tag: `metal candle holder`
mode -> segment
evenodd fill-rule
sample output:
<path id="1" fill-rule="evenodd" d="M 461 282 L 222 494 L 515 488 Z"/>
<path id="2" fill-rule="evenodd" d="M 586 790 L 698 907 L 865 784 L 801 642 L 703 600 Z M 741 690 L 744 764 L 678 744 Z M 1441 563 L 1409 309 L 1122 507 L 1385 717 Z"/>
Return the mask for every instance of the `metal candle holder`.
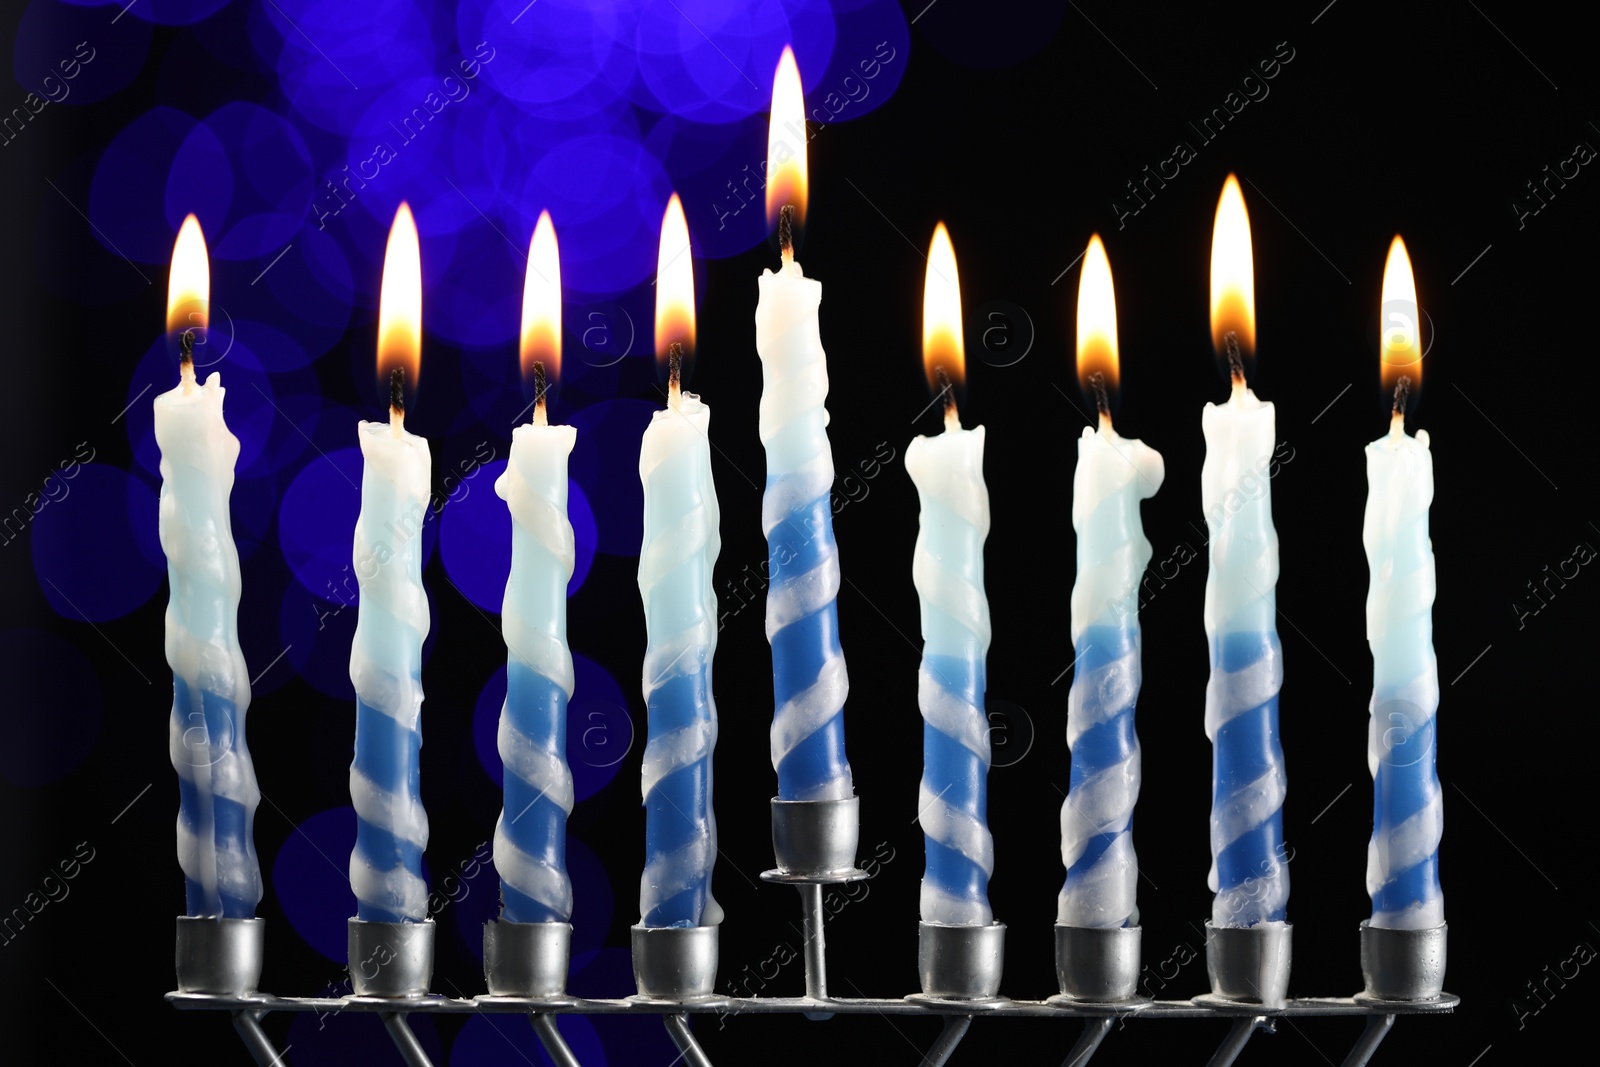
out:
<path id="1" fill-rule="evenodd" d="M 1286 922 L 1263 922 L 1247 928 L 1219 927 L 1208 921 L 1206 925 L 1207 967 L 1212 993 L 1195 998 L 1197 1003 L 1214 1008 L 1277 1011 L 1285 1006 L 1291 965 L 1292 925 Z"/>
<path id="2" fill-rule="evenodd" d="M 822 886 L 863 880 L 871 876 L 855 865 L 859 839 L 859 798 L 810 801 L 787 801 L 774 797 L 771 802 L 772 833 L 777 868 L 761 873 L 765 882 L 795 885 L 801 897 L 804 923 L 805 963 L 807 998 L 818 1001 L 829 1001 L 826 982 L 823 893 Z M 825 1013 L 811 1013 L 817 1017 L 827 1017 Z"/>
<path id="3" fill-rule="evenodd" d="M 185 993 L 219 995 L 246 998 L 256 993 L 264 957 L 264 919 L 197 917 L 184 915 L 176 918 L 175 960 L 178 990 Z"/>

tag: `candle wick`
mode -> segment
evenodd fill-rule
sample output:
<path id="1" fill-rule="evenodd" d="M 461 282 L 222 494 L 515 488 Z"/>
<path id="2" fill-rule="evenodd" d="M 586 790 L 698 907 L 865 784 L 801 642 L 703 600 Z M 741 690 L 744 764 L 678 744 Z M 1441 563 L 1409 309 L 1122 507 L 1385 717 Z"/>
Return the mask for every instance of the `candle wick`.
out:
<path id="1" fill-rule="evenodd" d="M 961 429 L 955 391 L 949 375 L 943 366 L 939 366 L 934 369 L 940 392 L 944 399 L 944 416 L 945 430 L 950 433 Z"/>
<path id="2" fill-rule="evenodd" d="M 679 342 L 673 342 L 669 345 L 668 360 L 668 404 L 669 410 L 676 412 L 680 410 L 681 404 L 681 386 L 683 351 L 683 345 Z"/>
<path id="3" fill-rule="evenodd" d="M 180 382 L 184 393 L 188 394 L 194 387 L 196 380 L 193 358 L 194 337 L 192 328 L 183 330 L 180 335 Z"/>
<path id="4" fill-rule="evenodd" d="M 1404 435 L 1404 428 L 1405 414 L 1411 388 L 1411 379 L 1409 375 L 1401 375 L 1395 385 L 1391 424 L 1391 434 Z"/>
<path id="5" fill-rule="evenodd" d="M 405 408 L 404 387 L 404 368 L 396 366 L 391 372 L 389 385 L 390 391 L 390 424 L 395 437 L 399 437 L 403 432 L 403 428 Z"/>
<path id="6" fill-rule="evenodd" d="M 794 259 L 793 238 L 793 225 L 795 210 L 794 205 L 790 204 L 780 206 L 778 221 L 778 238 L 782 263 L 786 267 L 792 264 Z"/>
<path id="7" fill-rule="evenodd" d="M 535 397 L 532 425 L 543 426 L 548 425 L 547 406 L 546 402 L 547 384 L 545 369 L 543 361 L 534 361 L 533 366 L 533 373 Z"/>
<path id="8" fill-rule="evenodd" d="M 1104 374 L 1100 371 L 1094 371 L 1088 377 L 1088 383 L 1095 399 L 1099 424 L 1102 431 L 1109 432 L 1112 428 L 1112 421 L 1107 387 Z"/>
<path id="9" fill-rule="evenodd" d="M 1226 357 L 1228 362 L 1233 389 L 1235 394 L 1242 393 L 1247 387 L 1243 359 L 1236 331 L 1230 330 L 1225 333 L 1223 338 Z"/>

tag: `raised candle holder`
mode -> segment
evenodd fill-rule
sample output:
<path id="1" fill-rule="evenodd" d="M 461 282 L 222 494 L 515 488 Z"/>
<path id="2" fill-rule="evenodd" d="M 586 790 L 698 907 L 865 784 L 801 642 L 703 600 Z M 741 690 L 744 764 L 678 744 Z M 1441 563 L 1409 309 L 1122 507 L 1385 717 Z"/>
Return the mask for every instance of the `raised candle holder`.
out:
<path id="1" fill-rule="evenodd" d="M 565 983 L 569 966 L 572 928 L 569 922 L 515 922 L 499 918 L 485 923 L 483 939 L 485 980 L 489 995 L 550 1003 L 567 1003 L 573 999 L 565 995 Z"/>
<path id="2" fill-rule="evenodd" d="M 417 998 L 428 995 L 434 962 L 435 924 L 431 919 L 421 922 L 378 922 L 350 918 L 347 929 L 347 960 L 353 994 L 360 997 L 389 998 Z"/>
<path id="3" fill-rule="evenodd" d="M 1386 1003 L 1412 1003 L 1438 1000 L 1442 996 L 1446 963 L 1447 923 L 1431 929 L 1405 930 L 1373 927 L 1366 920 L 1360 924 L 1360 958 L 1366 988 L 1354 998 L 1359 1002 L 1381 1006 Z"/>
<path id="4" fill-rule="evenodd" d="M 835 800 L 787 801 L 774 797 L 771 802 L 772 832 L 776 868 L 762 873 L 761 878 L 767 882 L 795 885 L 801 896 L 804 920 L 806 995 L 813 1000 L 827 1000 L 824 919 L 822 886 L 864 880 L 871 877 L 855 865 L 859 841 L 859 797 Z"/>
<path id="5" fill-rule="evenodd" d="M 1285 1008 L 1291 965 L 1292 923 L 1284 922 L 1263 922 L 1247 928 L 1218 927 L 1208 920 L 1206 924 L 1207 967 L 1212 993 L 1194 997 L 1194 1003 L 1211 1008 L 1274 1011 Z"/>
<path id="6" fill-rule="evenodd" d="M 264 956 L 264 919 L 259 919 L 183 916 L 176 917 L 175 961 L 178 992 L 247 999 L 257 992 Z"/>
<path id="7" fill-rule="evenodd" d="M 1055 927 L 1056 967 L 1060 993 L 1048 1000 L 1061 1006 L 1087 1010 L 1102 1007 L 1120 1012 L 1138 1009 L 1150 1001 L 1136 995 L 1141 966 L 1142 927 L 1098 928 L 1078 927 L 1057 923 Z"/>

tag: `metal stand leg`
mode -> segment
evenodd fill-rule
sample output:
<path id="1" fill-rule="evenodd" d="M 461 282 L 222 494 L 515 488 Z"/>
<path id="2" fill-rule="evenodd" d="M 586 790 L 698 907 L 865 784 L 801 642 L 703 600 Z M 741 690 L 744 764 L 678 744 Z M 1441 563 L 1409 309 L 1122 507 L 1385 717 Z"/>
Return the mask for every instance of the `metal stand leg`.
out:
<path id="1" fill-rule="evenodd" d="M 530 1015 L 530 1022 L 542 1045 L 556 1067 L 582 1067 L 558 1031 L 555 1015 L 535 1013 Z"/>
<path id="2" fill-rule="evenodd" d="M 802 900 L 804 919 L 806 985 L 807 997 L 818 1000 L 827 1000 L 827 991 L 824 931 L 823 886 L 817 883 L 809 883 L 797 886 Z"/>
<path id="3" fill-rule="evenodd" d="M 667 1014 L 662 1016 L 663 1022 L 671 1038 L 682 1054 L 683 1061 L 690 1067 L 712 1067 L 711 1062 L 694 1038 L 690 1029 L 687 1014 Z"/>
<path id="4" fill-rule="evenodd" d="M 970 1028 L 972 1017 L 968 1015 L 944 1016 L 944 1027 L 938 1038 L 922 1059 L 920 1067 L 943 1067 Z"/>
<path id="5" fill-rule="evenodd" d="M 234 1011 L 232 1015 L 233 1026 L 259 1067 L 282 1067 L 282 1054 L 278 1052 L 264 1032 L 259 1021 L 260 1017 L 257 1013 L 246 1011 Z"/>
<path id="6" fill-rule="evenodd" d="M 1232 1023 L 1229 1033 L 1208 1063 L 1208 1067 L 1230 1067 L 1243 1050 L 1257 1028 L 1266 1023 L 1266 1016 L 1238 1016 Z"/>
<path id="7" fill-rule="evenodd" d="M 1396 1015 L 1369 1015 L 1362 1034 L 1343 1062 L 1342 1067 L 1364 1067 L 1387 1036 L 1394 1023 Z"/>
<path id="8" fill-rule="evenodd" d="M 431 1060 L 406 1022 L 406 1012 L 382 1012 L 381 1019 L 393 1042 L 408 1067 L 432 1067 Z"/>
<path id="9" fill-rule="evenodd" d="M 1060 1067 L 1085 1067 L 1110 1031 L 1116 1018 L 1110 1016 L 1085 1019 L 1083 1032 Z"/>

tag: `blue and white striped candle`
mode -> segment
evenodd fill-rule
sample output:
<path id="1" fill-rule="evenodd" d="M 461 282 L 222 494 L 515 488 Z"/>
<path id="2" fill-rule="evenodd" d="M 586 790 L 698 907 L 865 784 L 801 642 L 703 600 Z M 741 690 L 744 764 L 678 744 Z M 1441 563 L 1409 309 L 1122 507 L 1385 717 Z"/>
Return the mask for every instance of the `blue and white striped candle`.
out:
<path id="1" fill-rule="evenodd" d="M 1254 349 L 1253 270 L 1248 220 L 1237 180 L 1230 174 L 1218 205 L 1211 258 L 1212 327 L 1218 354 L 1227 353 L 1232 370 L 1232 393 L 1226 405 L 1206 404 L 1202 420 L 1206 449 L 1202 470 L 1202 503 L 1209 531 L 1209 569 L 1203 615 L 1210 648 L 1211 673 L 1206 692 L 1205 729 L 1214 746 L 1210 889 L 1215 893 L 1212 922 L 1217 927 L 1250 927 L 1262 922 L 1285 922 L 1289 888 L 1282 819 L 1287 783 L 1278 722 L 1278 695 L 1283 679 L 1282 649 L 1275 626 L 1275 588 L 1279 572 L 1278 541 L 1271 517 L 1270 476 L 1275 443 L 1274 405 L 1260 401 L 1246 385 L 1242 358 Z"/>
<path id="2" fill-rule="evenodd" d="M 514 922 L 568 922 L 572 911 L 572 888 L 566 865 L 566 823 L 574 803 L 574 783 L 566 758 L 567 707 L 574 685 L 572 658 L 566 641 L 567 587 L 575 562 L 574 534 L 568 516 L 568 458 L 577 440 L 575 427 L 548 425 L 545 382 L 560 370 L 560 257 L 549 213 L 542 213 L 532 239 L 525 283 L 520 352 L 524 378 L 534 383 L 533 423 L 514 428 L 508 468 L 495 482 L 496 493 L 507 502 L 513 522 L 512 556 L 502 613 L 502 629 L 508 651 L 507 696 L 499 721 L 498 748 L 504 767 L 504 807 L 494 835 L 494 862 L 501 879 L 502 919 Z"/>
<path id="3" fill-rule="evenodd" d="M 1066 876 L 1058 901 L 1057 923 L 1073 927 L 1114 928 L 1139 925 L 1136 897 L 1138 869 L 1130 825 L 1142 782 L 1141 751 L 1135 728 L 1135 706 L 1141 682 L 1141 639 L 1138 615 L 1140 581 L 1152 555 L 1140 518 L 1140 502 L 1155 495 L 1165 478 L 1162 456 L 1140 441 L 1119 436 L 1113 428 L 1105 392 L 1116 383 L 1118 355 L 1114 292 L 1108 258 L 1097 234 L 1092 237 L 1082 263 L 1077 308 L 1077 374 L 1101 406 L 1098 428 L 1085 427 L 1079 440 L 1072 499 L 1072 522 L 1076 537 L 1077 571 L 1071 598 L 1071 629 L 1076 668 L 1068 697 L 1067 740 L 1072 754 L 1068 793 L 1061 810 L 1061 847 Z"/>
<path id="4" fill-rule="evenodd" d="M 710 889 L 717 852 L 713 796 L 712 756 L 718 732 L 711 673 L 717 638 L 717 606 L 712 584 L 713 567 L 720 550 L 720 515 L 710 464 L 709 409 L 696 395 L 681 392 L 675 359 L 666 408 L 654 414 L 641 442 L 640 473 L 644 494 L 644 531 L 638 578 L 646 619 L 647 641 L 643 672 L 643 692 L 648 711 L 648 738 L 642 762 L 641 784 L 646 813 L 646 861 L 641 880 L 641 925 L 648 927 L 706 926 L 720 923 L 723 914 Z M 693 279 L 686 224 L 677 194 L 672 195 L 663 223 L 657 279 L 657 345 L 693 343 Z"/>
<path id="5" fill-rule="evenodd" d="M 361 596 L 349 670 L 357 696 L 355 751 L 349 780 L 357 818 L 357 838 L 349 866 L 361 921 L 419 922 L 427 918 L 427 890 L 420 867 L 428 836 L 428 820 L 421 801 L 419 771 L 422 645 L 430 626 L 429 603 L 421 580 L 422 530 L 430 494 L 430 452 L 427 440 L 404 431 L 403 400 L 396 388 L 389 421 L 360 423 L 358 437 L 364 461 L 360 511 L 354 535 L 353 559 Z M 386 249 L 379 318 L 379 368 L 418 366 L 421 340 L 421 276 L 418 238 L 409 207 L 400 205 Z"/>
<path id="6" fill-rule="evenodd" d="M 918 701 L 923 719 L 924 769 L 916 807 L 925 836 L 926 865 L 920 893 L 921 921 L 944 925 L 989 925 L 994 921 L 987 890 L 994 867 L 994 842 L 987 823 L 987 776 L 991 761 L 990 737 L 984 707 L 987 650 L 991 639 L 990 615 L 983 580 L 983 548 L 990 526 L 989 498 L 982 472 L 985 428 L 961 428 L 951 381 L 963 375 L 962 318 L 956 260 L 944 223 L 937 224 L 929 252 L 924 297 L 924 355 L 933 387 L 943 394 L 944 433 L 913 439 L 906 452 L 906 468 L 918 490 L 921 510 L 912 566 L 924 643 L 918 678 Z"/>
<path id="7" fill-rule="evenodd" d="M 758 428 L 768 465 L 761 520 L 769 551 L 766 633 L 772 648 L 775 710 L 771 733 L 771 758 L 778 777 L 778 798 L 785 801 L 841 800 L 855 795 L 844 743 L 844 707 L 849 687 L 835 604 L 842 576 L 832 522 L 833 463 L 827 429 L 828 371 L 819 331 L 820 282 L 805 277 L 793 254 L 791 220 L 805 212 L 805 141 L 792 148 L 784 140 L 784 129 L 804 129 L 803 97 L 792 54 L 786 50 L 775 77 L 769 151 L 767 196 L 769 223 L 778 211 L 788 212 L 780 223 L 781 267 L 760 275 L 755 342 L 764 369 Z"/>
<path id="8" fill-rule="evenodd" d="M 240 564 L 231 531 L 229 504 L 240 445 L 223 420 L 224 389 L 217 371 L 198 385 L 190 352 L 194 335 L 184 338 L 179 385 L 154 399 L 154 429 L 161 455 L 160 540 L 168 561 L 170 599 L 165 618 L 165 653 L 173 674 L 174 690 L 168 750 L 179 779 L 180 808 L 177 823 L 177 850 L 186 885 L 187 915 L 252 919 L 263 890 L 253 839 L 253 819 L 260 795 L 246 743 L 245 722 L 250 699 L 249 677 L 238 639 L 237 615 L 241 592 Z M 168 308 L 168 331 L 204 330 L 210 291 L 205 243 L 196 217 L 190 214 L 183 223 L 174 249 Z"/>
<path id="9" fill-rule="evenodd" d="M 1416 290 L 1404 246 L 1397 235 L 1392 244 L 1384 275 L 1383 302 L 1386 316 L 1383 352 L 1385 384 L 1394 386 L 1402 376 L 1409 378 L 1399 397 L 1389 433 L 1365 447 L 1369 490 L 1362 535 L 1371 573 L 1366 609 L 1368 638 L 1374 661 L 1374 689 L 1370 704 L 1369 765 L 1374 781 L 1374 832 L 1369 846 L 1366 879 L 1373 906 L 1370 926 L 1394 929 L 1432 929 L 1445 923 L 1437 859 L 1443 830 L 1442 791 L 1436 768 L 1436 715 L 1440 696 L 1430 614 L 1436 593 L 1435 564 L 1427 524 L 1434 489 L 1432 459 L 1427 431 L 1405 434 L 1404 397 L 1421 384 L 1421 366 L 1416 330 Z M 1410 318 L 1391 329 L 1391 309 L 1412 308 Z"/>

